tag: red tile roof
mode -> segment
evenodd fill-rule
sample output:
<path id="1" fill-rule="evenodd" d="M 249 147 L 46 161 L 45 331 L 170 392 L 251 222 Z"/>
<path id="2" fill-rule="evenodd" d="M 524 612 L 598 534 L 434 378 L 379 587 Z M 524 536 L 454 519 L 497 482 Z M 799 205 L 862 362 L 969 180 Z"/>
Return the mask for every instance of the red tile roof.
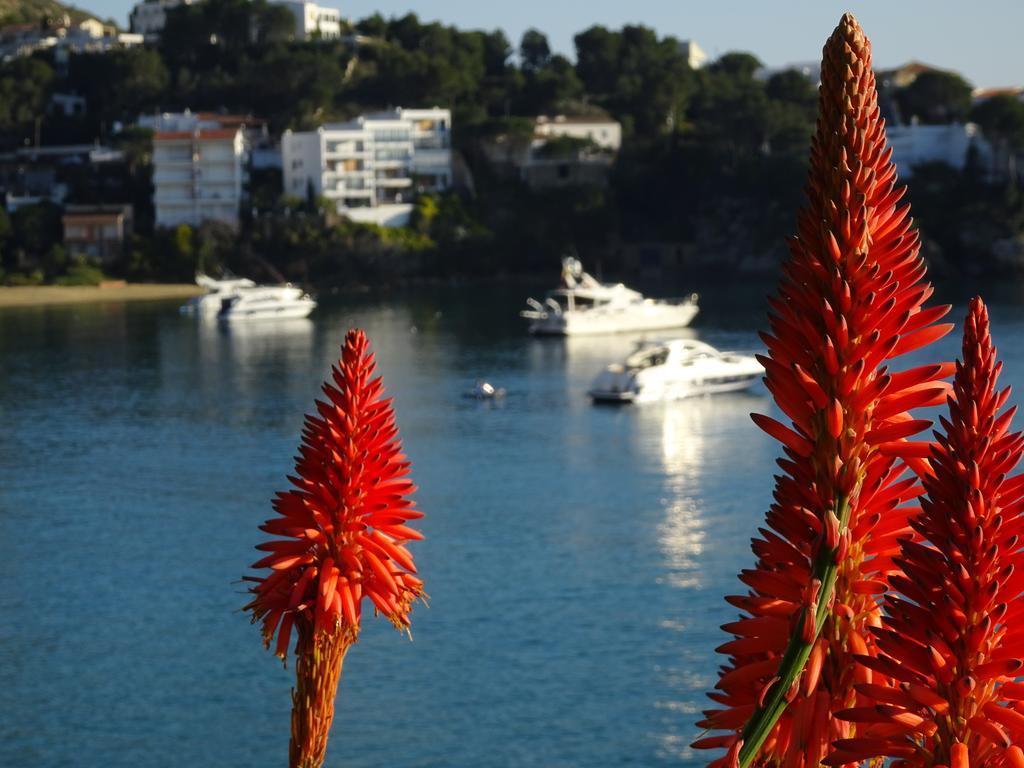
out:
<path id="1" fill-rule="evenodd" d="M 154 141 L 170 141 L 183 140 L 197 138 L 205 140 L 234 140 L 238 132 L 237 128 L 230 129 L 201 129 L 197 131 L 165 131 L 157 132 L 154 136 Z"/>

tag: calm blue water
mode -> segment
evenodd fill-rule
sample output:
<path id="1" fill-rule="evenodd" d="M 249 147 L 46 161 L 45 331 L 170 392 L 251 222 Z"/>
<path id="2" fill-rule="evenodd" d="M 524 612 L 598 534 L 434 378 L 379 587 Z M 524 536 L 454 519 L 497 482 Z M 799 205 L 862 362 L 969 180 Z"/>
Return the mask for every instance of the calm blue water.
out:
<path id="1" fill-rule="evenodd" d="M 768 505 L 775 445 L 753 427 L 746 414 L 771 408 L 764 391 L 639 408 L 593 408 L 583 392 L 602 363 L 627 351 L 630 339 L 562 341 L 528 339 L 517 317 L 524 289 L 431 290 L 400 298 L 325 303 L 310 320 L 285 327 L 220 330 L 180 317 L 170 303 L 0 311 L 0 766 L 285 766 L 292 674 L 262 648 L 258 632 L 238 610 L 245 600 L 238 578 L 255 559 L 272 492 L 285 488 L 303 419 L 348 327 L 359 324 L 369 334 L 392 396 L 426 516 L 415 554 L 431 596 L 430 607 L 415 609 L 413 643 L 380 622 L 369 622 L 345 665 L 328 766 L 676 766 L 702 763 L 687 748 L 717 665 L 713 648 L 725 639 L 717 627 L 734 615 L 721 596 L 738 588 L 735 573 L 751 561 L 747 544 Z M 755 349 L 764 290 L 707 294 L 694 334 L 718 347 Z M 1024 383 L 1024 304 L 1006 294 L 991 307 L 1010 383 Z M 510 390 L 500 406 L 464 400 L 459 394 L 477 378 L 488 378 Z"/>

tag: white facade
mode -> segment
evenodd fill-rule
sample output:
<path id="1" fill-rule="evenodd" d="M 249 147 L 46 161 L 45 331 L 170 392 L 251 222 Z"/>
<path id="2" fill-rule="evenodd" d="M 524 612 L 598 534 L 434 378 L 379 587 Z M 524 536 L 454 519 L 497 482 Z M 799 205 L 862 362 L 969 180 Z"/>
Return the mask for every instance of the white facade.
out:
<path id="1" fill-rule="evenodd" d="M 355 221 L 396 227 L 407 223 L 415 194 L 422 191 L 444 191 L 452 186 L 452 172 L 450 143 L 451 115 L 448 109 L 399 109 L 390 112 L 360 117 L 347 123 L 326 125 L 312 132 L 284 132 L 281 145 L 284 192 L 302 198 L 310 191 L 334 201 L 338 212 Z"/>
<path id="2" fill-rule="evenodd" d="M 295 18 L 295 40 L 308 40 L 318 37 L 322 39 L 335 39 L 341 36 L 341 17 L 339 9 L 319 6 L 315 3 L 302 0 L 281 0 L 278 4 L 288 9 Z"/>
<path id="3" fill-rule="evenodd" d="M 153 155 L 156 222 L 157 226 L 172 227 L 184 224 L 195 226 L 206 220 L 217 220 L 237 227 L 246 173 L 246 148 L 243 129 L 237 128 L 196 129 L 189 131 L 163 131 L 155 134 Z"/>
<path id="4" fill-rule="evenodd" d="M 691 69 L 700 69 L 706 62 L 708 57 L 705 51 L 693 40 L 686 40 L 679 43 L 679 51 L 686 59 Z"/>
<path id="5" fill-rule="evenodd" d="M 911 177 L 915 165 L 931 162 L 943 162 L 959 170 L 964 168 L 971 146 L 975 148 L 984 167 L 988 167 L 992 154 L 991 146 L 973 123 L 928 125 L 915 123 L 908 125 L 886 125 L 886 136 L 893 149 L 893 161 L 896 165 L 899 176 L 904 179 Z"/>
<path id="6" fill-rule="evenodd" d="M 559 115 L 554 117 L 540 116 L 536 119 L 534 133 L 534 146 L 541 145 L 550 138 L 567 137 L 591 141 L 599 147 L 616 153 L 621 148 L 621 124 L 613 120 L 583 117 L 570 117 Z"/>
<path id="7" fill-rule="evenodd" d="M 182 5 L 190 5 L 196 0 L 145 0 L 133 7 L 129 17 L 131 32 L 150 37 L 158 36 L 162 31 L 166 22 L 166 11 Z"/>

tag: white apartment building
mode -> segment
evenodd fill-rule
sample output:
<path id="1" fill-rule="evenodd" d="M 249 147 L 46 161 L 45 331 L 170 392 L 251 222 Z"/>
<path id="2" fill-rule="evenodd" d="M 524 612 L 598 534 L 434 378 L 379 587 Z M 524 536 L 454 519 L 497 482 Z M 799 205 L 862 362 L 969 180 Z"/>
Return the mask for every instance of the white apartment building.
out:
<path id="1" fill-rule="evenodd" d="M 442 191 L 452 186 L 451 141 L 451 114 L 449 109 L 399 109 L 360 117 L 347 123 L 329 124 L 309 132 L 286 131 L 281 142 L 283 181 L 285 194 L 303 197 L 310 191 L 334 201 L 338 212 L 355 221 L 390 226 L 402 226 L 408 222 L 414 196 L 420 191 Z"/>
<path id="2" fill-rule="evenodd" d="M 973 148 L 978 154 L 978 160 L 984 169 L 990 167 L 993 155 L 992 147 L 974 123 L 958 124 L 922 124 L 914 122 L 908 125 L 886 125 L 886 136 L 893 150 L 893 160 L 900 178 L 907 179 L 912 176 L 914 166 L 930 162 L 942 162 L 961 171 L 965 166 L 969 151 Z"/>
<path id="3" fill-rule="evenodd" d="M 242 126 L 159 131 L 154 136 L 153 166 L 154 200 L 157 226 L 172 227 L 184 224 L 195 226 L 206 220 L 217 220 L 237 227 L 247 169 L 247 148 Z"/>
<path id="4" fill-rule="evenodd" d="M 166 11 L 182 5 L 190 5 L 196 0 L 144 0 L 134 6 L 129 16 L 131 31 L 152 39 L 159 36 L 163 29 L 166 22 Z"/>
<path id="5" fill-rule="evenodd" d="M 304 41 L 318 37 L 322 39 L 335 39 L 341 36 L 341 17 L 339 9 L 319 6 L 315 3 L 302 0 L 281 0 L 277 4 L 287 8 L 295 18 L 295 39 Z"/>

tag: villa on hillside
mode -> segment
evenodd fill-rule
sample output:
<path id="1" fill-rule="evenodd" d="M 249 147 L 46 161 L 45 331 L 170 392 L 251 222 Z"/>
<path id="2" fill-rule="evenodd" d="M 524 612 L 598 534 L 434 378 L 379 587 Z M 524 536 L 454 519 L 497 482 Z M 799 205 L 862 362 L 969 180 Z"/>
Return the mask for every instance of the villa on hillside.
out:
<path id="1" fill-rule="evenodd" d="M 282 6 L 289 10 L 295 18 L 295 39 L 302 41 L 317 39 L 338 39 L 341 34 L 341 18 L 340 11 L 336 8 L 324 7 L 308 0 L 277 0 L 277 4 Z"/>
<path id="2" fill-rule="evenodd" d="M 192 4 L 197 0 L 144 0 L 134 6 L 129 16 L 130 27 L 132 32 L 143 35 L 149 41 L 158 38 L 166 23 L 166 12 L 179 6 Z"/>
<path id="3" fill-rule="evenodd" d="M 36 23 L 8 25 L 0 28 L 0 61 L 6 61 L 30 55 L 38 51 L 52 50 L 59 56 L 66 56 L 71 53 L 93 53 L 104 52 L 117 48 L 133 47 L 142 44 L 143 38 L 139 35 L 119 32 L 116 27 L 105 24 L 91 17 L 79 22 L 72 22 L 66 16 L 46 26 Z"/>
<path id="4" fill-rule="evenodd" d="M 284 193 L 304 198 L 309 193 L 334 201 L 337 212 L 354 221 L 390 226 L 402 226 L 408 222 L 416 193 L 443 191 L 452 187 L 451 110 L 434 107 L 429 109 L 399 109 L 362 116 L 348 122 L 324 125 L 314 131 L 300 132 L 286 131 L 281 140 L 281 149 Z"/>
<path id="5" fill-rule="evenodd" d="M 622 143 L 622 131 L 620 123 L 604 115 L 568 115 L 546 116 L 534 117 L 532 129 L 526 136 L 512 133 L 501 134 L 486 142 L 483 147 L 485 155 L 498 172 L 508 176 L 517 176 L 532 188 L 544 188 L 589 185 L 603 186 L 607 184 L 608 174 Z"/>
<path id="6" fill-rule="evenodd" d="M 294 40 L 304 41 L 315 39 L 335 39 L 341 36 L 341 14 L 337 8 L 324 7 L 308 0 L 270 0 L 291 12 L 295 19 Z M 129 17 L 132 31 L 142 35 L 149 41 L 158 39 L 164 28 L 168 11 L 183 5 L 191 5 L 201 0 L 143 0 L 133 7 Z"/>

